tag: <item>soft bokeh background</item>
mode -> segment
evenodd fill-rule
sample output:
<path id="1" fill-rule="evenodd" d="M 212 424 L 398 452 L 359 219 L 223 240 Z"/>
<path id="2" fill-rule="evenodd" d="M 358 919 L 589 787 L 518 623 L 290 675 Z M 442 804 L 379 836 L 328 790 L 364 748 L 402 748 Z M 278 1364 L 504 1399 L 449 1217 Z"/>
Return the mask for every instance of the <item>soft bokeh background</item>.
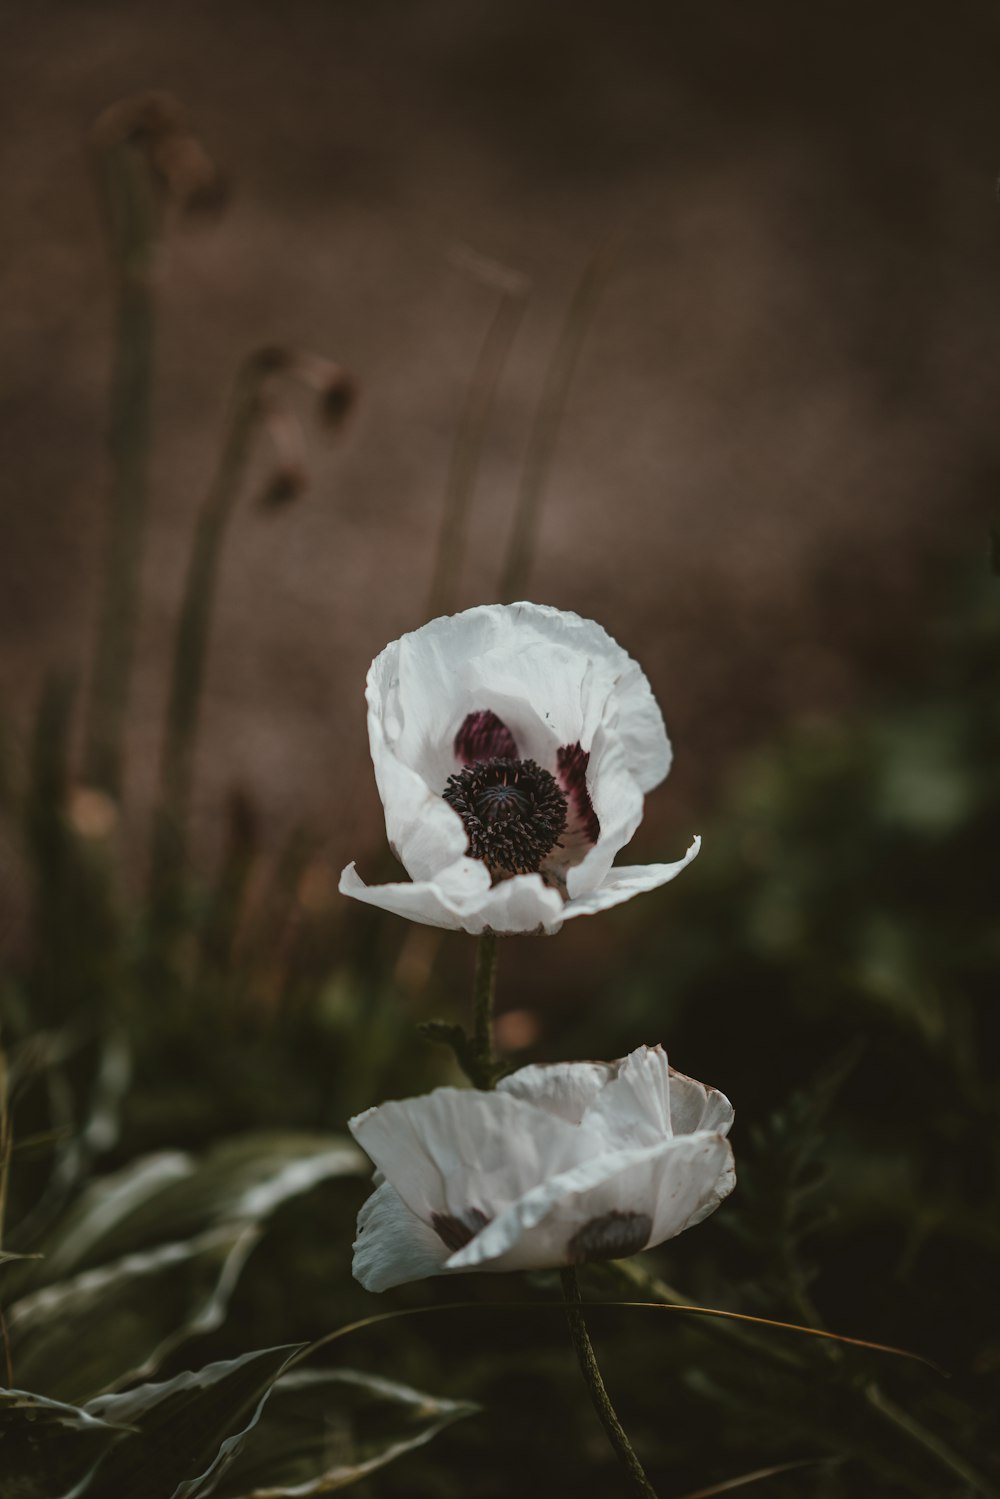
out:
<path id="1" fill-rule="evenodd" d="M 494 598 L 544 377 L 581 276 L 599 255 L 603 270 L 545 487 L 527 595 L 598 618 L 646 668 L 676 744 L 676 764 L 634 843 L 636 859 L 673 858 L 699 830 L 706 848 L 680 884 L 549 940 L 503 944 L 500 1036 L 518 1059 L 616 1053 L 662 1039 L 679 1065 L 734 1097 L 743 1186 L 716 1222 L 661 1254 L 653 1267 L 692 1296 L 914 1347 L 958 1368 L 949 1394 L 893 1369 L 906 1415 L 869 1426 L 851 1401 L 870 1373 L 808 1355 L 808 1374 L 737 1372 L 711 1335 L 601 1315 L 612 1380 L 666 1496 L 774 1462 L 819 1457 L 821 1466 L 761 1482 L 772 1494 L 992 1494 L 979 1417 L 1000 1349 L 983 1316 L 1000 1236 L 996 1226 L 995 925 L 997 586 L 986 561 L 1000 459 L 997 12 L 971 0 L 942 12 L 904 5 L 484 3 L 183 3 L 8 6 L 0 61 L 3 542 L 0 552 L 0 682 L 11 784 L 26 780 L 34 712 L 48 671 L 89 671 L 105 541 L 111 280 L 84 147 L 91 122 L 110 102 L 156 87 L 176 95 L 231 187 L 217 212 L 169 222 L 158 255 L 155 432 L 123 803 L 112 837 L 126 957 L 95 972 L 124 991 L 140 1057 L 124 1135 L 107 1160 L 266 1122 L 338 1129 L 352 1109 L 442 1079 L 447 1067 L 409 1028 L 432 1013 L 462 1014 L 472 945 L 345 908 L 332 887 L 344 862 L 384 873 L 380 810 L 366 755 L 362 679 L 375 651 L 426 616 L 450 461 L 470 378 L 498 299 L 465 248 L 516 272 L 530 289 L 487 431 L 455 607 Z M 239 509 L 223 557 L 203 700 L 190 837 L 190 942 L 201 940 L 223 848 L 246 848 L 246 904 L 224 975 L 156 992 L 121 976 L 135 956 L 172 645 L 193 527 L 215 461 L 233 372 L 249 350 L 271 342 L 318 351 L 350 370 L 360 395 L 349 426 L 332 436 L 301 403 L 309 489 L 278 514 Z M 369 1366 L 486 1403 L 490 1412 L 369 1482 L 376 1495 L 613 1490 L 616 1481 L 562 1345 L 562 1327 L 481 1317 L 469 1328 L 401 1323 L 365 1346 Z M 370 1305 L 345 1279 L 354 1195 L 341 1188 L 254 1254 L 227 1348 L 315 1334 Z M 22 1000 L 38 988 L 40 931 L 14 820 L 4 834 L 2 901 L 11 990 Z M 70 972 L 88 907 L 71 900 L 48 930 Z M 810 1198 L 802 1269 L 795 1195 L 815 1167 L 829 1173 Z M 278 1295 L 294 1263 L 299 1295 Z"/>

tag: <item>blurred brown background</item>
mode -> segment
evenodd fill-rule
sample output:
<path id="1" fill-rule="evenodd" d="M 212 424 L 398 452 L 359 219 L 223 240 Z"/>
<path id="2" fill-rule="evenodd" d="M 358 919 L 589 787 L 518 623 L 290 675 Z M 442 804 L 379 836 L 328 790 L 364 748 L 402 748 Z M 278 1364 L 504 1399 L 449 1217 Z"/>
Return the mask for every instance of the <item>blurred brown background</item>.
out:
<path id="1" fill-rule="evenodd" d="M 206 815 L 234 782 L 252 789 L 274 834 L 300 817 L 329 824 L 334 865 L 377 846 L 378 807 L 364 749 L 363 676 L 373 653 L 424 616 L 450 453 L 465 391 L 496 297 L 453 261 L 465 244 L 527 276 L 533 288 L 488 435 L 459 604 L 493 598 L 525 445 L 550 353 L 587 258 L 612 234 L 615 254 L 565 411 L 528 595 L 598 617 L 647 668 L 676 743 L 677 768 L 635 844 L 638 857 L 675 857 L 710 810 L 720 775 L 740 748 L 801 713 L 838 713 L 919 669 L 926 597 L 952 562 L 981 555 L 1000 462 L 1000 274 L 994 178 L 1000 158 L 1000 11 L 993 5 L 671 3 L 451 0 L 4 6 L 0 63 L 3 541 L 0 557 L 0 695 L 25 725 L 46 666 L 87 665 L 101 565 L 110 302 L 106 257 L 82 144 L 94 116 L 119 97 L 154 87 L 174 92 L 233 184 L 221 216 L 172 228 L 160 266 L 156 443 L 128 767 L 132 807 L 149 805 L 166 689 L 166 666 L 193 520 L 211 470 L 234 368 L 248 349 L 277 339 L 332 355 L 357 376 L 362 400 L 350 431 L 333 443 L 308 424 L 311 493 L 280 516 L 241 512 L 230 540 L 217 610 L 199 761 L 198 804 Z"/>

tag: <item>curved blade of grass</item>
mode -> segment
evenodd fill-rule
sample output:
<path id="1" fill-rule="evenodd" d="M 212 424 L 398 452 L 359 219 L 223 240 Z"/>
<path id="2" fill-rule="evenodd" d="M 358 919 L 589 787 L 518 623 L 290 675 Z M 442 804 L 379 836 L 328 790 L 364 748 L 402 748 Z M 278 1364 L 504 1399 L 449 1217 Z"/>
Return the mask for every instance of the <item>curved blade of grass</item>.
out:
<path id="1" fill-rule="evenodd" d="M 765 1317 L 690 1304 L 641 1301 L 601 1301 L 586 1302 L 588 1312 L 598 1309 L 641 1309 L 700 1315 L 755 1324 L 832 1341 L 911 1360 L 926 1366 L 945 1378 L 950 1377 L 947 1370 L 930 1358 L 902 1348 Z M 519 1301 L 488 1303 L 465 1301 L 402 1309 L 373 1315 L 344 1325 L 311 1344 L 292 1361 L 297 1363 L 321 1348 L 349 1335 L 384 1322 L 452 1311 L 472 1311 L 549 1310 L 564 1314 L 565 1309 L 561 1302 Z"/>
<path id="2" fill-rule="evenodd" d="M 132 1255 L 39 1291 L 10 1306 L 7 1313 L 11 1355 L 19 1382 L 50 1397 L 79 1404 L 133 1381 L 153 1377 L 167 1355 L 190 1338 L 216 1329 L 222 1322 L 228 1301 L 259 1234 L 257 1228 L 239 1224 L 212 1230 L 188 1242 L 162 1245 L 151 1251 Z"/>
<path id="3" fill-rule="evenodd" d="M 686 1493 L 678 1499 L 712 1499 L 716 1496 L 755 1483 L 764 1479 L 802 1468 L 824 1465 L 831 1465 L 831 1460 L 823 1458 L 815 1459 L 811 1458 L 767 1466 L 735 1477 L 710 1486 Z"/>
<path id="4" fill-rule="evenodd" d="M 210 1492 L 245 1436 L 259 1418 L 269 1392 L 301 1345 L 289 1345 L 258 1351 L 181 1374 L 166 1382 L 139 1386 L 124 1393 L 101 1397 L 89 1403 L 86 1412 L 108 1422 L 133 1428 L 128 1438 L 117 1446 L 100 1465 L 87 1499 L 197 1499 Z"/>
<path id="5" fill-rule="evenodd" d="M 298 1370 L 283 1376 L 274 1387 L 260 1421 L 250 1434 L 219 1489 L 219 1499 L 282 1499 L 331 1493 L 355 1483 L 406 1453 L 426 1444 L 448 1425 L 481 1410 L 476 1404 L 433 1397 L 392 1380 L 350 1369 Z"/>
<path id="6" fill-rule="evenodd" d="M 163 1152 L 144 1157 L 112 1175 L 93 1182 L 60 1223 L 38 1280 L 59 1278 L 168 1241 L 187 1239 L 221 1223 L 264 1221 L 287 1199 L 303 1194 L 331 1177 L 361 1175 L 369 1170 L 368 1160 L 350 1138 L 340 1136 L 278 1130 L 249 1132 L 219 1142 L 198 1159 L 181 1152 Z"/>

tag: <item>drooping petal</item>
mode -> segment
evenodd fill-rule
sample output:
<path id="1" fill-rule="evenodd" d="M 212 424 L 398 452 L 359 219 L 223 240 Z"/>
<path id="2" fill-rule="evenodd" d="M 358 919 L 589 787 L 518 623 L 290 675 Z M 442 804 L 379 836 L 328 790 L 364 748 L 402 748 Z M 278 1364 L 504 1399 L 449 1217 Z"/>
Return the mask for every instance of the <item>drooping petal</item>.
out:
<path id="1" fill-rule="evenodd" d="M 642 1046 L 621 1061 L 615 1077 L 601 1090 L 584 1116 L 588 1126 L 602 1130 L 610 1141 L 621 1148 L 641 1148 L 655 1145 L 671 1137 L 670 1072 L 666 1054 L 661 1046 L 651 1048 Z"/>
<path id="2" fill-rule="evenodd" d="M 519 875 L 492 885 L 485 866 L 470 859 L 463 859 L 436 880 L 394 882 L 372 886 L 365 885 L 352 862 L 340 875 L 339 892 L 423 924 L 475 934 L 488 930 L 501 934 L 554 933 L 559 930 L 566 910 L 557 890 L 545 885 L 540 875 Z"/>
<path id="3" fill-rule="evenodd" d="M 701 838 L 696 836 L 682 859 L 673 863 L 638 866 L 615 866 L 610 869 L 599 886 L 588 894 L 574 894 L 574 878 L 584 870 L 588 861 L 569 872 L 568 883 L 571 897 L 564 906 L 562 916 L 564 920 L 583 915 L 594 914 L 624 902 L 636 895 L 656 888 L 674 879 L 697 855 L 701 846 Z M 598 852 L 596 848 L 588 858 L 592 858 Z"/>
<path id="4" fill-rule="evenodd" d="M 710 1130 L 726 1135 L 731 1127 L 734 1117 L 734 1109 L 728 1098 L 721 1092 L 670 1068 L 670 1118 L 674 1134 L 689 1134 L 701 1130 Z"/>
<path id="5" fill-rule="evenodd" d="M 497 1082 L 497 1090 L 531 1103 L 573 1124 L 580 1124 L 587 1110 L 602 1088 L 614 1077 L 616 1069 L 612 1064 L 591 1062 L 535 1064 L 522 1067 Z"/>
<path id="6" fill-rule="evenodd" d="M 656 1176 L 656 1203 L 650 1245 L 654 1246 L 676 1236 L 710 1215 L 734 1188 L 735 1176 L 732 1147 L 723 1135 L 712 1131 L 701 1131 L 692 1135 L 674 1135 Z"/>
<path id="7" fill-rule="evenodd" d="M 547 1180 L 517 1201 L 446 1262 L 449 1269 L 511 1270 L 550 1267 L 574 1262 L 579 1255 L 572 1246 L 586 1241 L 586 1229 L 591 1229 L 591 1245 L 598 1239 L 596 1226 L 613 1217 L 650 1220 L 644 1243 L 628 1248 L 617 1248 L 617 1253 L 633 1253 L 642 1247 L 651 1247 L 675 1236 L 713 1211 L 735 1182 L 731 1148 L 723 1137 L 707 1131 L 693 1136 L 675 1137 L 644 1149 L 608 1151 Z M 609 1243 L 620 1245 L 621 1240 L 609 1232 Z M 592 1248 L 589 1257 L 599 1257 Z"/>
<path id="8" fill-rule="evenodd" d="M 398 1285 L 443 1273 L 450 1252 L 440 1237 L 407 1207 L 394 1188 L 388 1182 L 382 1181 L 362 1206 L 358 1218 L 358 1236 L 354 1244 L 353 1275 L 368 1291 L 380 1292 Z"/>
<path id="9" fill-rule="evenodd" d="M 489 1093 L 445 1087 L 420 1097 L 386 1103 L 348 1121 L 351 1132 L 409 1208 L 427 1224 L 435 1218 L 480 1228 L 540 1184 L 601 1149 L 601 1138 L 506 1093 Z"/>

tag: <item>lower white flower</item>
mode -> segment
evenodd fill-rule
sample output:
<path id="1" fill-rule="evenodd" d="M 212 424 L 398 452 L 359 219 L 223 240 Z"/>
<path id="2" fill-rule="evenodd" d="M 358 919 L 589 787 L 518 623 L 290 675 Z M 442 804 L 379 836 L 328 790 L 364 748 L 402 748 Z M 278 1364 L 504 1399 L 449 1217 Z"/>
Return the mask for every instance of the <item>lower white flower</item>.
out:
<path id="1" fill-rule="evenodd" d="M 376 1165 L 375 1190 L 359 1214 L 352 1273 L 369 1291 L 378 1291 L 436 1274 L 549 1268 L 628 1256 L 671 1238 L 708 1216 L 735 1185 L 732 1150 L 726 1138 L 734 1111 L 725 1095 L 670 1068 L 663 1048 L 641 1047 L 616 1064 L 586 1062 L 528 1066 L 503 1079 L 492 1092 L 443 1087 L 421 1097 L 386 1103 L 351 1119 L 349 1129 Z"/>
<path id="2" fill-rule="evenodd" d="M 672 753 L 660 711 L 641 668 L 597 623 L 551 607 L 521 603 L 482 606 L 436 620 L 388 645 L 371 665 L 366 690 L 370 747 L 390 844 L 411 880 L 367 887 L 350 864 L 341 875 L 341 892 L 422 923 L 477 933 L 556 932 L 566 918 L 598 912 L 672 880 L 699 851 L 696 837 L 680 861 L 642 866 L 612 865 L 641 822 L 644 796 L 667 775 Z"/>

